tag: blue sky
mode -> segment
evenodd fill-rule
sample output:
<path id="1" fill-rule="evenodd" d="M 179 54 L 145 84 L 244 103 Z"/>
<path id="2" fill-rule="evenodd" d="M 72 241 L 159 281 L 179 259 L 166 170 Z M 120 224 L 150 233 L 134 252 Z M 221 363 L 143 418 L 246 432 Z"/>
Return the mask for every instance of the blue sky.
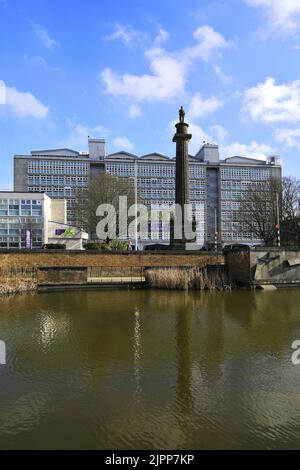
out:
<path id="1" fill-rule="evenodd" d="M 0 87 L 0 189 L 8 189 L 12 185 L 12 155 L 45 148 L 69 147 L 87 151 L 87 136 L 106 138 L 108 153 L 123 149 L 141 155 L 155 150 L 173 157 L 175 148 L 172 139 L 179 106 L 184 106 L 193 137 L 190 150 L 193 154 L 200 148 L 203 140 L 218 143 L 222 157 L 238 154 L 256 157 L 266 155 L 281 155 L 285 175 L 300 176 L 299 153 L 300 149 L 300 0 L 190 0 L 186 3 L 179 0 L 116 0 L 112 2 L 91 0 L 80 1 L 62 0 L 0 0 L 0 79 L 3 83 Z"/>

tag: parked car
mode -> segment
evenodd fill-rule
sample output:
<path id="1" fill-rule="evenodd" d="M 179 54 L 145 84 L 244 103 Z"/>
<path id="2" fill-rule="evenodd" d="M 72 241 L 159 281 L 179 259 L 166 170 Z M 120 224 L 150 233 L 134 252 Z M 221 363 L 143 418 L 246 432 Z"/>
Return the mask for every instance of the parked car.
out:
<path id="1" fill-rule="evenodd" d="M 169 249 L 169 245 L 157 244 L 153 244 L 151 245 L 147 245 L 144 247 L 144 251 L 152 251 L 167 250 Z"/>
<path id="2" fill-rule="evenodd" d="M 225 254 L 231 251 L 246 251 L 250 250 L 250 247 L 248 245 L 244 244 L 240 244 L 236 243 L 238 244 L 234 244 L 226 245 L 223 249 L 223 254 Z"/>

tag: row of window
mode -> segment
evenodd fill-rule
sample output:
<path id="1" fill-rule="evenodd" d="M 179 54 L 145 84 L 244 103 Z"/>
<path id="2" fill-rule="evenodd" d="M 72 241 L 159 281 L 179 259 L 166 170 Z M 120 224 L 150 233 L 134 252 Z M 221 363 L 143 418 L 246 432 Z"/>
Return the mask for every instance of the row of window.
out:
<path id="1" fill-rule="evenodd" d="M 72 196 L 75 189 L 69 188 L 49 187 L 33 186 L 29 186 L 28 189 L 29 192 L 34 192 L 46 193 L 49 197 L 60 198 L 67 198 Z M 78 191 L 80 191 L 80 188 L 77 188 Z"/>
<path id="2" fill-rule="evenodd" d="M 236 201 L 222 201 L 221 204 L 222 211 L 225 210 L 239 210 L 240 208 L 240 202 Z"/>
<path id="3" fill-rule="evenodd" d="M 26 242 L 24 238 L 11 236 L 0 236 L 0 248 L 14 248 L 21 249 L 26 247 Z M 38 236 L 32 238 L 32 248 L 40 248 L 42 245 L 42 237 Z"/>
<path id="4" fill-rule="evenodd" d="M 6 218 L 8 217 L 2 218 L 0 218 L 0 224 L 6 224 L 17 225 L 21 224 L 25 225 L 26 224 L 35 225 L 39 224 L 42 225 L 43 221 L 42 217 L 35 217 L 29 216 L 31 217 L 14 217 Z"/>
<path id="5" fill-rule="evenodd" d="M 174 189 L 175 187 L 175 179 L 153 179 L 155 178 L 149 179 L 140 179 L 139 177 L 138 182 L 138 187 L 143 188 L 147 188 L 152 187 L 157 188 L 157 187 L 161 188 L 165 187 Z M 190 179 L 190 188 L 193 189 L 204 189 L 206 186 L 206 182 L 203 180 L 196 180 L 192 179 L 191 181 Z M 134 182 L 134 180 L 131 181 Z"/>
<path id="6" fill-rule="evenodd" d="M 257 242 L 261 240 L 252 234 L 247 232 L 222 232 L 222 241 L 240 241 Z"/>
<path id="7" fill-rule="evenodd" d="M 166 165 L 162 163 L 154 163 L 144 164 L 138 163 L 136 167 L 138 176 L 154 176 L 171 177 L 175 178 L 175 162 L 172 162 Z M 130 163 L 106 163 L 106 171 L 111 174 L 115 176 L 128 177 L 135 177 L 135 165 Z M 205 178 L 206 174 L 206 169 L 198 167 L 194 165 L 190 165 L 190 177 L 199 178 Z"/>
<path id="8" fill-rule="evenodd" d="M 243 180 L 252 180 L 257 181 L 270 179 L 272 174 L 270 169 L 258 168 L 253 168 L 245 167 L 247 168 L 236 167 L 231 168 L 221 168 L 221 179 L 234 180 L 234 179 Z"/>
<path id="9" fill-rule="evenodd" d="M 89 166 L 87 163 L 79 162 L 73 162 L 67 161 L 69 162 L 57 161 L 48 161 L 34 160 L 32 161 L 28 161 L 27 170 L 29 174 L 61 174 L 66 175 L 64 174 L 87 175 L 89 172 Z"/>
<path id="10" fill-rule="evenodd" d="M 235 190 L 238 189 L 247 190 L 255 185 L 259 184 L 258 182 L 241 180 L 222 180 L 221 183 L 221 189 L 231 189 Z"/>
<path id="11" fill-rule="evenodd" d="M 23 205 L 39 205 L 41 204 L 41 200 L 23 200 L 15 199 L 17 200 L 7 199 L 0 199 L 0 206 L 13 205 L 19 205 L 20 203 Z"/>
<path id="12" fill-rule="evenodd" d="M 4 209 L 0 207 L 0 217 L 7 216 L 7 217 L 16 216 L 34 216 L 34 217 L 43 215 L 42 214 L 42 207 L 34 206 L 28 208 L 28 206 L 20 206 L 22 207 L 16 206 L 9 206 L 8 208 Z"/>
<path id="13" fill-rule="evenodd" d="M 88 179 L 89 178 L 80 176 L 76 177 L 52 176 L 54 175 L 48 176 L 38 175 L 40 176 L 28 176 L 28 185 L 46 185 L 75 186 L 73 187 L 82 186 L 87 186 L 88 184 Z"/>

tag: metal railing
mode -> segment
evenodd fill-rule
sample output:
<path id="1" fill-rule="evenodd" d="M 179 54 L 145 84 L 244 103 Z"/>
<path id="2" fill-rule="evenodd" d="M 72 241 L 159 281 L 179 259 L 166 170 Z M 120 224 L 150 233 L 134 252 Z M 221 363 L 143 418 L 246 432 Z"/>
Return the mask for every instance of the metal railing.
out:
<path id="1" fill-rule="evenodd" d="M 124 284 L 140 283 L 145 282 L 145 267 L 116 267 L 112 266 L 106 267 L 99 267 L 95 266 L 93 267 L 88 267 L 88 274 L 87 272 L 88 283 L 109 284 Z"/>
<path id="2" fill-rule="evenodd" d="M 9 268 L 0 268 L 0 281 L 5 281 L 13 283 L 16 280 L 20 281 L 19 280 L 31 282 L 37 282 L 37 268 L 33 267 L 11 267 Z"/>

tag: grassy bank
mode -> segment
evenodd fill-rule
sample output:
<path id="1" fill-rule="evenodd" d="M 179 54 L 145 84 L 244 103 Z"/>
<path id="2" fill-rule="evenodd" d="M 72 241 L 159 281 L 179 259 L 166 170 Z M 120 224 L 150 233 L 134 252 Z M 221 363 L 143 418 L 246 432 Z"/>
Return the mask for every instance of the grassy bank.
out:
<path id="1" fill-rule="evenodd" d="M 194 290 L 225 290 L 232 289 L 226 271 L 222 268 L 211 269 L 205 268 L 199 268 L 195 267 L 195 268 L 186 269 L 174 268 L 151 269 L 146 271 L 146 279 L 147 283 L 150 288 L 185 290 L 193 289 Z"/>

